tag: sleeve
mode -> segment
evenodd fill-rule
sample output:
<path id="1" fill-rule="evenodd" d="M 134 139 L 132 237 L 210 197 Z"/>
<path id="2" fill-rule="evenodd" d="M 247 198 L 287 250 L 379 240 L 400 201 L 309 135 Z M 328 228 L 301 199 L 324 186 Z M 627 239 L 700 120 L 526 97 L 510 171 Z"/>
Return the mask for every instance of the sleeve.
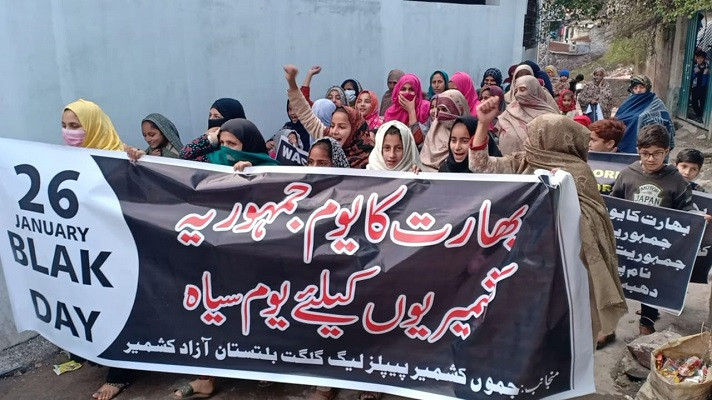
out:
<path id="1" fill-rule="evenodd" d="M 412 133 L 415 140 L 417 146 L 421 146 L 424 140 L 424 137 L 420 122 L 417 122 L 415 123 L 409 127 Z"/>
<path id="2" fill-rule="evenodd" d="M 613 98 L 609 83 L 605 83 L 600 90 L 600 99 L 599 104 L 600 102 L 604 114 L 604 118 L 610 118 L 612 107 Z"/>
<path id="3" fill-rule="evenodd" d="M 312 105 L 313 107 L 313 102 L 310 98 L 310 87 L 308 86 L 302 86 L 301 85 L 300 90 L 304 96 L 311 108 Z"/>
<path id="4" fill-rule="evenodd" d="M 487 173 L 508 174 L 517 173 L 525 161 L 523 152 L 516 153 L 502 157 L 493 157 L 489 156 L 488 148 L 489 144 L 489 136 L 488 140 L 480 146 L 473 146 L 471 140 L 469 155 L 469 168 L 472 172 L 479 173 Z"/>
<path id="5" fill-rule="evenodd" d="M 593 88 L 590 83 L 586 83 L 580 93 L 578 97 L 579 102 L 582 110 L 585 114 L 586 109 L 593 99 Z"/>
<path id="6" fill-rule="evenodd" d="M 208 162 L 207 155 L 217 149 L 209 140 L 207 134 L 203 134 L 186 145 L 181 149 L 179 154 L 181 159 Z"/>
<path id="7" fill-rule="evenodd" d="M 324 133 L 327 128 L 322 123 L 313 112 L 301 91 L 297 90 L 289 90 L 288 95 L 291 106 L 296 113 L 299 120 L 313 139 L 319 139 L 324 137 Z"/>
<path id="8" fill-rule="evenodd" d="M 622 177 L 623 177 L 625 171 L 621 171 L 616 179 L 611 191 L 610 196 L 618 198 L 625 199 L 625 188 Z"/>

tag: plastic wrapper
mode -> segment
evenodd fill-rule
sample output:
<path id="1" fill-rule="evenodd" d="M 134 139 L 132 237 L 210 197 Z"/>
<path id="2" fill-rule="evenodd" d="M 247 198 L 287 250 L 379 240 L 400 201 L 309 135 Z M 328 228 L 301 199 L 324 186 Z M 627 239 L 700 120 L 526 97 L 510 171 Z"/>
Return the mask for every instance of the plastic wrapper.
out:
<path id="1" fill-rule="evenodd" d="M 76 370 L 80 368 L 81 368 L 82 364 L 72 360 L 53 366 L 53 371 L 58 375 L 60 375 L 66 372 L 68 372 Z"/>

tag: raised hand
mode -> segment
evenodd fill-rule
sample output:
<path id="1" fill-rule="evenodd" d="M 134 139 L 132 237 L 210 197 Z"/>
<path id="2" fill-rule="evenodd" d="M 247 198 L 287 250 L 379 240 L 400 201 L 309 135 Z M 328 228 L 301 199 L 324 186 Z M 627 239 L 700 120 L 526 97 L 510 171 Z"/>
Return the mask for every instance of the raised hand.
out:
<path id="1" fill-rule="evenodd" d="M 298 68 L 294 65 L 290 64 L 283 66 L 285 73 L 285 78 L 288 80 L 286 81 L 295 80 L 298 73 Z"/>
<path id="2" fill-rule="evenodd" d="M 322 69 L 321 66 L 320 66 L 316 65 L 318 66 L 313 66 L 308 70 L 308 74 L 312 75 L 316 75 L 320 73 Z"/>
<path id="3" fill-rule="evenodd" d="M 500 100 L 498 96 L 494 96 L 484 101 L 479 103 L 477 107 L 477 116 L 480 124 L 485 124 L 489 125 L 497 116 L 499 112 L 499 104 Z"/>

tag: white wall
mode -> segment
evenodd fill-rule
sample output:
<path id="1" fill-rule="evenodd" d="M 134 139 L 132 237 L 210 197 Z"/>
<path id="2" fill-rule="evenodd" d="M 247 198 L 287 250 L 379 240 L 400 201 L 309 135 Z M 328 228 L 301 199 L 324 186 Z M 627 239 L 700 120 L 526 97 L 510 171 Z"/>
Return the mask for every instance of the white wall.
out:
<path id="1" fill-rule="evenodd" d="M 110 115 L 125 143 L 144 146 L 140 133 L 140 120 L 152 111 L 164 114 L 176 124 L 185 143 L 205 130 L 209 105 L 218 97 L 235 97 L 242 102 L 248 115 L 268 137 L 285 123 L 286 86 L 281 65 L 294 62 L 301 68 L 300 81 L 309 65 L 320 64 L 325 70 L 313 81 L 313 98 L 322 97 L 327 87 L 352 77 L 360 80 L 364 87 L 383 94 L 387 72 L 394 67 L 418 74 L 425 85 L 431 71 L 442 68 L 451 73 L 460 70 L 470 73 L 478 85 L 485 68 L 497 66 L 506 74 L 508 66 L 522 59 L 522 37 L 526 0 L 489 1 L 489 5 L 464 5 L 385 0 L 45 0 L 20 1 L 0 0 L 0 136 L 60 144 L 60 117 L 63 106 L 80 97 L 97 102 Z"/>

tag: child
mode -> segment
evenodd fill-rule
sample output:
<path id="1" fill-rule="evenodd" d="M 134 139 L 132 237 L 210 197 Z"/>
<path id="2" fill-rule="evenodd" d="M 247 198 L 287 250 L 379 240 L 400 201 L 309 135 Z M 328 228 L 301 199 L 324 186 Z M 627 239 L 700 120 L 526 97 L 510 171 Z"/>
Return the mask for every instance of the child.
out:
<path id="1" fill-rule="evenodd" d="M 678 171 L 689 184 L 691 189 L 704 192 L 704 189 L 698 184 L 693 181 L 698 175 L 704 162 L 704 156 L 698 149 L 682 149 L 676 158 L 675 164 L 678 170 Z"/>
<path id="2" fill-rule="evenodd" d="M 622 138 L 626 128 L 624 123 L 614 118 L 610 118 L 597 121 L 593 123 L 587 128 L 591 131 L 589 145 L 589 151 L 604 152 L 617 152 L 617 148 L 618 144 Z"/>
<path id="3" fill-rule="evenodd" d="M 401 171 L 415 171 L 415 167 L 422 169 L 420 158 L 415 140 L 409 128 L 404 124 L 398 121 L 390 121 L 383 124 L 376 133 L 376 140 L 374 149 L 370 154 L 367 169 L 376 170 Z"/>
<path id="4" fill-rule="evenodd" d="M 701 49 L 697 49 L 694 54 L 695 64 L 693 68 L 691 83 L 691 95 L 692 103 L 691 105 L 695 114 L 695 118 L 698 122 L 702 122 L 702 118 L 709 81 L 709 66 L 706 61 L 707 55 L 705 51 Z"/>
<path id="5" fill-rule="evenodd" d="M 625 199 L 649 205 L 688 211 L 693 209 L 692 200 L 692 193 L 687 182 L 674 166 L 664 164 L 670 150 L 670 139 L 666 128 L 661 124 L 645 125 L 638 134 L 637 143 L 637 149 L 641 159 L 621 171 L 612 189 L 611 196 Z M 659 310 L 641 303 L 639 331 L 640 335 L 647 335 L 655 332 L 654 322 L 659 318 Z"/>
<path id="6" fill-rule="evenodd" d="M 577 115 L 576 106 L 576 102 L 575 97 L 573 92 L 565 88 L 560 94 L 557 102 L 559 109 L 563 115 L 573 117 Z"/>

